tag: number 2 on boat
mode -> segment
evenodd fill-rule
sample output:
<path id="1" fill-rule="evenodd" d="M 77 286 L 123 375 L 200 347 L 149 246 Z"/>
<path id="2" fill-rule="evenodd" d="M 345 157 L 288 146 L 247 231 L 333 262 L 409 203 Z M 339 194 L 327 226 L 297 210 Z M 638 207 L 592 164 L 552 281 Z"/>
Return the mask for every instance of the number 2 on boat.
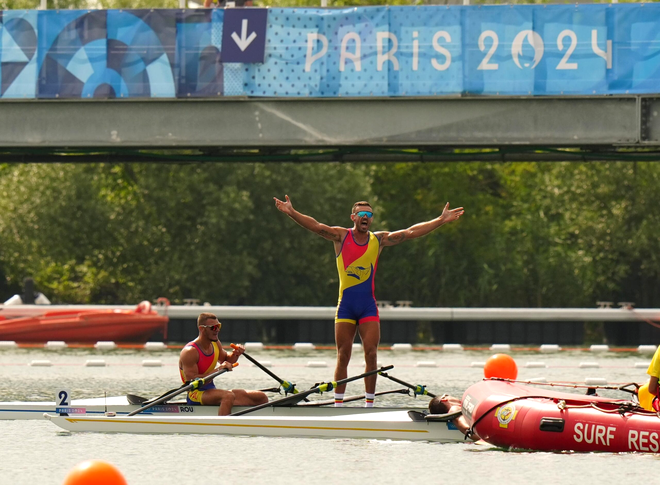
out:
<path id="1" fill-rule="evenodd" d="M 56 400 L 56 405 L 59 406 L 70 406 L 69 399 L 70 394 L 69 390 L 59 390 L 57 391 Z"/>

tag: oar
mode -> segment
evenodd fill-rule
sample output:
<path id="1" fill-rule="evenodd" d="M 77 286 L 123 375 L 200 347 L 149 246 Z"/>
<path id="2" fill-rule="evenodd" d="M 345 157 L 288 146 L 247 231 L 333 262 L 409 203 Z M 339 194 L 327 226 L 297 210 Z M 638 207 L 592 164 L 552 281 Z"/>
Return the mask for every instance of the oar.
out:
<path id="1" fill-rule="evenodd" d="M 273 387 L 271 388 L 259 389 L 260 393 L 261 392 L 267 393 L 265 392 L 280 393 L 281 395 L 281 388 L 279 387 Z"/>
<path id="2" fill-rule="evenodd" d="M 311 388 L 305 391 L 302 391 L 297 394 L 289 396 L 273 401 L 272 401 L 230 414 L 230 416 L 238 416 L 250 413 L 271 406 L 293 405 L 303 400 L 308 396 L 315 393 L 319 393 L 328 392 L 343 384 L 357 380 L 392 369 L 393 365 L 387 366 L 355 376 L 335 381 L 318 384 Z"/>
<path id="3" fill-rule="evenodd" d="M 329 399 L 327 400 L 322 400 L 299 404 L 298 406 L 303 407 L 319 407 L 333 405 L 334 403 L 334 399 Z M 375 396 L 381 396 L 391 394 L 402 394 L 409 395 L 409 389 L 396 389 L 392 390 L 382 391 L 375 393 Z M 363 399 L 365 399 L 365 394 L 351 396 L 345 397 L 344 396 L 343 403 L 347 403 Z"/>
<path id="4" fill-rule="evenodd" d="M 129 413 L 127 416 L 132 416 L 170 399 L 182 393 L 191 389 L 196 389 L 210 381 L 216 377 L 228 371 L 225 367 L 217 371 L 202 378 L 196 379 L 171 392 L 136 410 Z M 232 367 L 236 367 L 239 363 L 234 363 Z"/>
<path id="5" fill-rule="evenodd" d="M 173 392 L 179 390 L 176 388 L 167 391 L 159 396 L 149 399 L 138 396 L 131 394 L 127 394 L 126 396 L 129 403 L 134 405 L 137 404 L 143 405 L 145 404 L 149 404 L 166 396 Z M 159 401 L 159 403 L 163 403 L 165 401 Z"/>
<path id="6" fill-rule="evenodd" d="M 415 396 L 418 395 L 427 395 L 432 398 L 436 397 L 436 395 L 426 390 L 425 386 L 411 384 L 389 375 L 384 372 L 380 372 L 379 374 L 397 383 L 408 387 L 413 390 Z"/>
<path id="7" fill-rule="evenodd" d="M 281 385 L 285 392 L 285 396 L 290 393 L 295 394 L 299 393 L 299 390 L 295 388 L 295 384 L 284 380 L 279 377 L 267 368 L 245 352 L 243 352 L 243 356 L 271 377 L 277 381 Z M 238 346 L 232 343 L 231 346 L 234 350 Z"/>

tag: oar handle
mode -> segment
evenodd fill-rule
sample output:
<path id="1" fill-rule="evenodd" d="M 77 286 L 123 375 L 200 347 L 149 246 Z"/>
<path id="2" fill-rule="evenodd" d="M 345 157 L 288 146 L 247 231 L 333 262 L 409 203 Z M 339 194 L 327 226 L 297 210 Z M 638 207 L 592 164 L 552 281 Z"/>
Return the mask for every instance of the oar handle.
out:
<path id="1" fill-rule="evenodd" d="M 295 388 L 295 384 L 288 381 L 282 379 L 267 368 L 262 364 L 252 357 L 245 352 L 243 352 L 243 356 L 267 374 L 278 382 L 284 389 L 285 393 L 290 393 L 297 394 L 299 391 Z M 235 349 L 239 346 L 233 343 L 229 345 L 234 349 Z"/>
<path id="2" fill-rule="evenodd" d="M 222 374 L 228 371 L 225 367 L 198 380 L 195 380 L 184 385 L 178 389 L 134 411 L 130 412 L 127 416 L 132 416 L 170 399 L 188 390 L 199 387 L 199 380 L 200 380 L 205 384 Z M 236 367 L 239 363 L 234 363 L 231 367 Z"/>
<path id="3" fill-rule="evenodd" d="M 427 395 L 433 398 L 437 396 L 427 390 L 426 390 L 425 386 L 418 385 L 414 385 L 389 375 L 384 372 L 382 372 L 379 374 L 399 384 L 406 386 L 414 391 L 414 395 Z"/>

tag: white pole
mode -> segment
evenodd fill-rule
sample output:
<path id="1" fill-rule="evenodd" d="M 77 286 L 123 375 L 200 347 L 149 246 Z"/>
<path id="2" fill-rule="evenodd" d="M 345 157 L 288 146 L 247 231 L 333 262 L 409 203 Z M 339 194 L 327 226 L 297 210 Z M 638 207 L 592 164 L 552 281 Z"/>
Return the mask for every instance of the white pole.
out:
<path id="1" fill-rule="evenodd" d="M 327 0 L 321 0 L 321 7 L 327 7 Z"/>
<path id="2" fill-rule="evenodd" d="M 183 9 L 187 8 L 187 0 L 179 0 L 179 8 Z"/>
<path id="3" fill-rule="evenodd" d="M 47 0 L 40 0 L 40 5 L 39 9 L 42 10 L 46 10 L 47 8 Z"/>

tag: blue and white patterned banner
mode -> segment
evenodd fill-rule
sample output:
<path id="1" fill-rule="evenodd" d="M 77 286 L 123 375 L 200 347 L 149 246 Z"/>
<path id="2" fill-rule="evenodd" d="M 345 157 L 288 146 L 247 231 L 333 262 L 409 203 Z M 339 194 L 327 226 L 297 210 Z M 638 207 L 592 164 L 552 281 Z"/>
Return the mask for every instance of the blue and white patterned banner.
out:
<path id="1" fill-rule="evenodd" d="M 416 6 L 333 9 L 268 9 L 264 63 L 252 64 L 222 63 L 223 9 L 170 10 L 0 11 L 0 98 L 120 98 L 250 96 L 291 97 L 486 95 L 596 95 L 660 92 L 660 4 L 609 4 L 486 6 Z M 225 39 L 236 39 L 244 45 L 254 36 L 246 23 L 243 32 L 226 32 Z"/>

